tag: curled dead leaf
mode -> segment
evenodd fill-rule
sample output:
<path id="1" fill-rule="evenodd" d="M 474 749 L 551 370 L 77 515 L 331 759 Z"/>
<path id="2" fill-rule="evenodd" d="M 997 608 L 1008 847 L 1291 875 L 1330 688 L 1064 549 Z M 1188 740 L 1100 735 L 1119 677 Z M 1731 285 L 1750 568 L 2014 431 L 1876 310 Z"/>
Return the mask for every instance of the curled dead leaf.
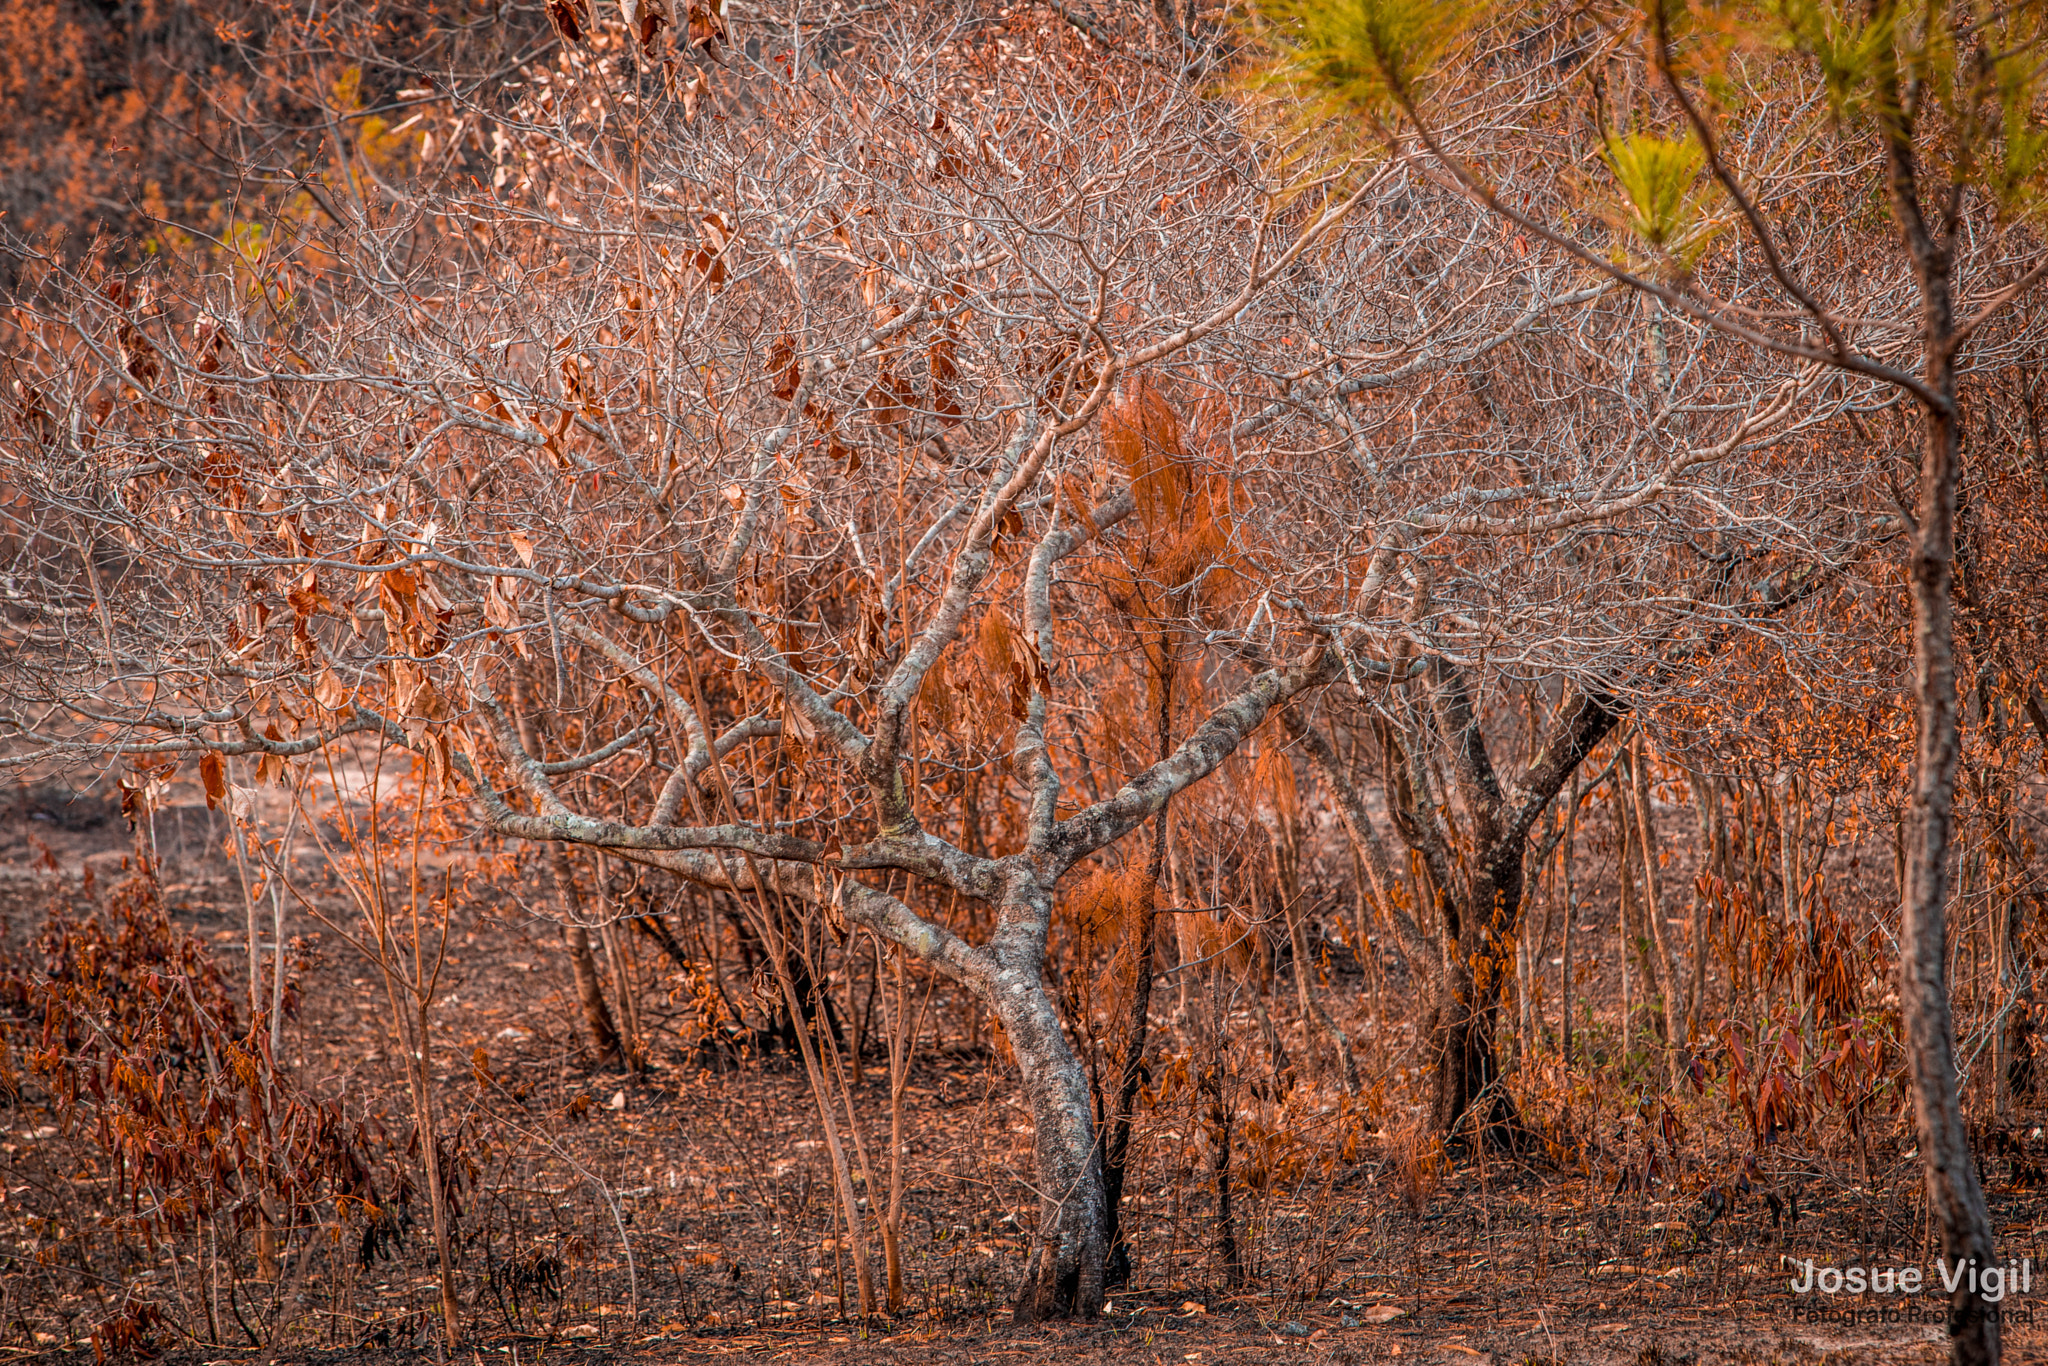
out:
<path id="1" fill-rule="evenodd" d="M 227 784 L 225 779 L 224 762 L 220 754 L 209 752 L 201 758 L 200 771 L 208 808 L 214 810 L 227 795 Z"/>

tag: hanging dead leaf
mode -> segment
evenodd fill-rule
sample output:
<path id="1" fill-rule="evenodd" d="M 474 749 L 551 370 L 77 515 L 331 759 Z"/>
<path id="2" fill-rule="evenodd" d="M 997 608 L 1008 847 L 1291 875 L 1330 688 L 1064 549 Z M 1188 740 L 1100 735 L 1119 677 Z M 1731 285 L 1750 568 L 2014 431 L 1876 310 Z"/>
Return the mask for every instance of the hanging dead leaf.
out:
<path id="1" fill-rule="evenodd" d="M 548 0 L 547 11 L 550 19 L 557 31 L 565 41 L 573 44 L 580 41 L 583 31 L 589 25 L 589 17 L 582 0 Z"/>
<path id="2" fill-rule="evenodd" d="M 927 671 L 917 693 L 918 716 L 926 727 L 939 733 L 951 735 L 956 719 L 955 694 L 948 675 L 946 659 L 942 656 Z"/>
<path id="3" fill-rule="evenodd" d="M 687 41 L 690 47 L 704 50 L 714 61 L 718 59 L 720 44 L 730 44 L 730 35 L 724 12 L 724 0 L 692 0 L 687 11 Z"/>
<path id="4" fill-rule="evenodd" d="M 666 0 L 621 0 L 621 13 L 627 27 L 637 38 L 644 52 L 651 52 L 655 39 L 662 27 L 673 25 L 672 13 Z"/>
<path id="5" fill-rule="evenodd" d="M 812 504 L 806 488 L 799 485 L 784 483 L 778 487 L 783 504 L 785 517 L 789 524 L 803 531 L 817 530 L 817 525 L 811 513 Z"/>
<path id="6" fill-rule="evenodd" d="M 801 377 L 794 340 L 784 331 L 771 346 L 767 365 L 771 376 L 771 391 L 776 398 L 786 402 L 794 398 L 800 386 Z"/>
<path id="7" fill-rule="evenodd" d="M 818 731 L 815 723 L 802 706 L 785 701 L 782 708 L 782 739 L 791 756 L 791 763 L 801 764 L 803 757 L 815 749 Z"/>
<path id="8" fill-rule="evenodd" d="M 227 794 L 224 761 L 218 753 L 209 752 L 201 758 L 200 771 L 208 809 L 216 809 Z"/>
<path id="9" fill-rule="evenodd" d="M 314 699 L 318 705 L 329 711 L 339 711 L 351 700 L 351 694 L 332 669 L 323 668 L 320 672 L 313 691 Z"/>
<path id="10" fill-rule="evenodd" d="M 283 784 L 287 767 L 285 757 L 272 753 L 264 753 L 258 758 L 254 777 L 258 785 L 267 782 Z M 264 738 L 273 743 L 282 743 L 284 738 L 274 722 L 265 726 Z"/>

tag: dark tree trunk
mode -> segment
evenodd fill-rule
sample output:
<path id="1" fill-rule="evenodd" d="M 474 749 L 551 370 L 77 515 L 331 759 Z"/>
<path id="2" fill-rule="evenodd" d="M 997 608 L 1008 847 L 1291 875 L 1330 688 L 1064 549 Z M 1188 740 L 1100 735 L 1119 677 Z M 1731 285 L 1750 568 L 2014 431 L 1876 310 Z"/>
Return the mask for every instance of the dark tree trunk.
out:
<path id="1" fill-rule="evenodd" d="M 1149 1010 L 1153 979 L 1156 911 L 1170 833 L 1170 805 L 1163 805 L 1153 820 L 1143 905 L 1125 932 L 1137 936 L 1130 987 L 1126 1045 L 1106 1138 L 1104 1156 L 1105 1241 L 1109 1250 L 1103 1282 L 1112 1288 L 1127 1282 L 1131 1268 L 1131 1252 L 1122 1230 L 1121 1203 L 1129 1162 L 1129 1148 L 1136 1102 L 1144 1076 L 1144 1054 L 1149 1036 Z M 1160 671 L 1154 681 L 1156 751 L 1162 761 L 1170 754 L 1173 674 L 1170 667 Z"/>
<path id="2" fill-rule="evenodd" d="M 1527 1140 L 1512 1100 L 1502 1086 L 1495 1037 L 1503 988 L 1513 974 L 1524 899 L 1524 864 L 1531 831 L 1543 809 L 1623 714 L 1616 700 L 1593 693 L 1567 695 L 1530 764 L 1504 789 L 1490 761 L 1483 732 L 1461 674 L 1449 664 L 1436 663 L 1431 672 L 1429 721 L 1411 706 L 1405 735 L 1382 734 L 1388 745 L 1388 806 L 1402 837 L 1422 859 L 1435 902 L 1444 965 L 1427 1032 L 1435 1076 L 1431 1119 L 1436 1132 L 1455 1147 L 1479 1137 L 1515 1150 Z M 1465 858 L 1443 824 L 1442 801 L 1423 751 L 1433 732 L 1447 753 L 1465 815 Z"/>
<path id="3" fill-rule="evenodd" d="M 1234 1289 L 1241 1286 L 1244 1280 L 1243 1263 L 1235 1232 L 1232 1180 L 1232 1153 L 1233 1119 L 1227 1085 L 1220 1061 L 1204 1078 L 1202 1089 L 1209 1099 L 1213 1141 L 1211 1175 L 1216 1188 L 1216 1236 L 1218 1260 L 1222 1266 L 1226 1285 Z M 1222 996 L 1220 991 L 1213 993 L 1213 1003 L 1220 1012 Z"/>
<path id="4" fill-rule="evenodd" d="M 1954 781 L 1960 750 L 1951 605 L 1953 544 L 1959 424 L 1952 410 L 1928 412 L 1912 570 L 1918 735 L 1902 925 L 1902 1011 L 1915 1119 L 1931 1207 L 1940 1229 L 1943 1256 L 1952 1263 L 1974 1257 L 1980 1266 L 1997 1264 L 1989 1220 L 1962 1118 L 1955 1063 L 1953 1024 L 1945 974 L 1949 849 L 1953 824 Z M 1956 1362 L 1985 1366 L 2000 1359 L 2000 1327 L 1987 1304 L 1963 1282 L 1950 1297 L 1949 1330 Z M 1943 356 L 1943 387 L 1953 392 Z"/>
<path id="5" fill-rule="evenodd" d="M 625 1062 L 625 1053 L 609 1008 L 584 919 L 584 906 L 564 844 L 557 843 L 550 848 L 552 869 L 564 911 L 563 940 L 570 960 L 578 998 L 593 1039 L 595 1056 L 602 1064 Z"/>
<path id="6" fill-rule="evenodd" d="M 1495 1042 L 1503 986 L 1514 972 L 1514 949 L 1522 911 L 1522 851 L 1527 838 L 1512 839 L 1513 849 L 1493 848 L 1484 862 L 1492 867 L 1473 878 L 1472 902 L 1445 920 L 1460 927 L 1433 1013 L 1435 1073 L 1432 1125 L 1454 1148 L 1481 1137 L 1498 1147 L 1519 1151 L 1526 1137 L 1513 1101 L 1500 1084 L 1500 1067 Z"/>
<path id="7" fill-rule="evenodd" d="M 1953 611 L 1955 540 L 1962 431 L 1955 395 L 1954 351 L 1957 343 L 1952 294 L 1954 221 L 1939 229 L 1923 217 L 1912 117 L 1903 101 L 1900 72 L 1892 64 L 1878 82 L 1890 94 L 1882 118 L 1891 204 L 1915 270 L 1923 306 L 1923 435 L 1917 514 L 1911 557 L 1918 736 L 1906 852 L 1906 881 L 1900 940 L 1903 1029 L 1916 1126 L 1932 1215 L 1940 1228 L 1943 1257 L 1951 1263 L 1973 1258 L 1981 1265 L 1997 1265 L 1991 1225 L 1961 1116 L 1946 969 L 1946 908 L 1955 780 L 1960 754 Z M 1993 1308 L 1964 1279 L 1951 1296 L 1948 1325 L 1954 1360 L 1962 1366 L 1990 1366 L 2000 1358 L 2000 1329 Z M 1895 62 L 1887 45 L 1880 60 Z"/>
<path id="8" fill-rule="evenodd" d="M 1164 871 L 1168 815 L 1164 808 L 1155 819 L 1143 906 L 1126 932 L 1137 936 L 1127 1020 L 1128 1036 L 1105 1144 L 1104 1163 L 1105 1211 L 1105 1240 L 1109 1250 L 1104 1282 L 1108 1288 L 1126 1283 L 1133 1265 L 1129 1245 L 1122 1231 L 1121 1204 L 1129 1163 L 1129 1149 L 1137 1098 L 1144 1078 L 1144 1054 L 1149 1036 L 1149 1013 L 1154 963 L 1155 921 L 1160 881 Z"/>
<path id="9" fill-rule="evenodd" d="M 579 1002 L 592 1035 L 595 1055 L 600 1063 L 616 1064 L 626 1060 L 619 1034 L 606 1001 L 587 930 L 581 894 L 575 880 L 566 845 L 557 842 L 549 847 L 548 859 L 563 913 L 562 936 L 571 965 Z M 538 732 L 527 706 L 523 682 L 516 670 L 512 679 L 512 695 L 519 740 L 530 758 L 544 758 Z"/>

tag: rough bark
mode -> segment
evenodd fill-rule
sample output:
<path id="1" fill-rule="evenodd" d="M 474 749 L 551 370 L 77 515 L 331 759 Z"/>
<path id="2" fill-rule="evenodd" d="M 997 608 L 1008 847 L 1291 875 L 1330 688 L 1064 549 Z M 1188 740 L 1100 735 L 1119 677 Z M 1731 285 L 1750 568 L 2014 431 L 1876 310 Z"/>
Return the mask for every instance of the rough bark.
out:
<path id="1" fill-rule="evenodd" d="M 1962 1119 L 1954 1053 L 1953 1024 L 1945 974 L 1949 847 L 1953 821 L 1953 786 L 1959 751 L 1950 595 L 1957 423 L 1951 413 L 1928 413 L 1917 533 L 1912 558 L 1917 712 L 1919 725 L 1902 925 L 1902 1009 L 1914 1111 L 1930 1205 L 1940 1230 L 1943 1256 L 1951 1262 L 1974 1257 L 1980 1266 L 1997 1264 L 1987 1212 Z M 1970 1366 L 1999 1360 L 1999 1324 L 1983 1300 L 1964 1284 L 1950 1296 L 1949 1327 L 1955 1361 Z"/>
<path id="2" fill-rule="evenodd" d="M 1002 1023 L 1018 1063 L 1024 1094 L 1034 1119 L 1034 1160 L 1040 1199 L 1040 1220 L 1014 1309 L 1024 1320 L 1099 1316 L 1104 1299 L 1104 1267 L 1107 1254 L 1106 1199 L 1100 1153 L 1096 1146 L 1087 1073 L 1068 1040 L 1041 973 L 1044 937 L 1050 921 L 1051 895 L 1047 888 L 1027 883 L 1013 888 L 1000 906 L 1001 922 L 990 948 L 995 971 L 982 985 L 984 1000 Z"/>
<path id="3" fill-rule="evenodd" d="M 1437 1061 L 1431 1111 L 1433 1127 L 1455 1143 L 1468 1131 L 1468 1120 L 1501 1146 L 1514 1147 L 1520 1142 L 1518 1118 L 1511 1098 L 1499 1086 L 1500 1066 L 1495 1043 L 1503 987 L 1513 969 L 1513 951 L 1518 936 L 1522 889 L 1520 848 L 1504 868 L 1498 856 L 1474 878 L 1470 898 L 1458 917 L 1462 928 L 1432 1016 L 1431 1038 Z"/>
<path id="4" fill-rule="evenodd" d="M 1923 436 L 1917 512 L 1910 562 L 1914 625 L 1915 696 L 1918 731 L 1907 843 L 1906 891 L 1900 938 L 1903 1032 L 1917 1129 L 1931 1212 L 1939 1227 L 1943 1255 L 1950 1263 L 1974 1257 L 1979 1265 L 1996 1265 L 1996 1247 L 1960 1111 L 1950 1002 L 1945 974 L 1948 870 L 1960 743 L 1952 605 L 1961 426 L 1955 398 L 1952 221 L 1946 234 L 1923 218 L 1912 119 L 1901 96 L 1899 73 L 1893 68 L 1881 85 L 1891 96 L 1882 112 L 1891 205 L 1915 271 L 1922 304 Z M 1964 1282 L 1951 1294 L 1948 1325 L 1954 1360 L 1961 1366 L 1989 1366 L 2000 1358 L 2000 1328 L 1994 1310 Z"/>
<path id="5" fill-rule="evenodd" d="M 1454 667 L 1440 662 L 1431 665 L 1429 721 L 1411 707 L 1404 737 L 1389 736 L 1389 808 L 1404 840 L 1422 859 L 1437 915 L 1444 965 L 1425 1034 L 1433 1056 L 1432 1126 L 1453 1145 L 1469 1142 L 1477 1133 L 1502 1146 L 1518 1147 L 1525 1136 L 1500 1080 L 1495 1038 L 1503 988 L 1513 971 L 1523 909 L 1524 867 L 1531 831 L 1543 809 L 1623 714 L 1619 702 L 1593 692 L 1567 695 L 1533 760 L 1506 786 L 1492 766 L 1481 726 L 1463 677 Z M 1466 857 L 1459 859 L 1439 813 L 1442 803 L 1422 753 L 1431 729 L 1447 753 L 1465 816 Z"/>
<path id="6" fill-rule="evenodd" d="M 1958 424 L 1953 412 L 1928 412 L 1916 536 L 1912 556 L 1916 692 L 1919 732 L 1907 851 L 1906 895 L 1902 918 L 1902 1009 L 1915 1119 L 1931 1207 L 1940 1230 L 1943 1256 L 1951 1262 L 1975 1257 L 1979 1265 L 1996 1265 L 1988 1215 L 1962 1119 L 1955 1062 L 1953 1024 L 1945 974 L 1949 851 L 1953 822 L 1954 779 L 1960 750 L 1950 601 Z M 1983 1300 L 1963 1284 L 1950 1296 L 1949 1329 L 1955 1361 L 1970 1366 L 1997 1362 L 2000 1350 L 1999 1324 Z"/>

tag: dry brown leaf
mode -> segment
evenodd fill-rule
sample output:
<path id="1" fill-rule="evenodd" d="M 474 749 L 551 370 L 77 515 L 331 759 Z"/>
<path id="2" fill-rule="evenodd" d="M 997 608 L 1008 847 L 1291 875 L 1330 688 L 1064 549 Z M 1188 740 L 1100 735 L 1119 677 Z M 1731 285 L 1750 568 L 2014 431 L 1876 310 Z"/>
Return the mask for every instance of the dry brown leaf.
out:
<path id="1" fill-rule="evenodd" d="M 218 754 L 210 752 L 201 757 L 200 770 L 208 808 L 214 810 L 227 795 L 223 758 Z"/>

